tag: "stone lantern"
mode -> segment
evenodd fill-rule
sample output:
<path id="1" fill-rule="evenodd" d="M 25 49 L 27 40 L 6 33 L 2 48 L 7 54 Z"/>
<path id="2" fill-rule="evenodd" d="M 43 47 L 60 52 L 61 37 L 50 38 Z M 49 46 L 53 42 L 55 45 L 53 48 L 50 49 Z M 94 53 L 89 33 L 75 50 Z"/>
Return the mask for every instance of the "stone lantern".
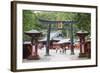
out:
<path id="1" fill-rule="evenodd" d="M 31 51 L 31 55 L 29 56 L 28 57 L 29 60 L 35 60 L 39 59 L 38 50 L 37 45 L 38 47 L 38 41 L 39 37 L 43 34 L 42 33 L 36 30 L 31 30 L 29 31 L 25 31 L 25 34 L 31 37 L 31 44 L 32 46 Z"/>
<path id="2" fill-rule="evenodd" d="M 86 50 L 85 45 L 85 38 L 88 34 L 88 32 L 86 31 L 79 31 L 75 34 L 77 34 L 80 40 L 80 50 L 79 57 L 86 57 L 85 48 Z"/>

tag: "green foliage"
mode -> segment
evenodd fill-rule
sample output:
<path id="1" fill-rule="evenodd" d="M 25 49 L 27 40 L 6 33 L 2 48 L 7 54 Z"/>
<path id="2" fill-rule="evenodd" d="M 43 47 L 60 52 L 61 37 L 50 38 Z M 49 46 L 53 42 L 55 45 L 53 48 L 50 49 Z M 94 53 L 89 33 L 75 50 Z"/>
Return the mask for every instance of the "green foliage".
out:
<path id="1" fill-rule="evenodd" d="M 91 24 L 91 14 L 87 13 L 77 13 L 77 15 L 76 19 L 78 22 L 77 26 L 80 30 L 84 30 L 89 32 L 90 34 Z"/>
<path id="2" fill-rule="evenodd" d="M 78 29 L 73 31 L 74 33 L 73 35 L 75 35 L 75 34 L 78 30 L 84 30 L 89 32 L 90 34 L 91 25 L 90 27 L 91 23 L 91 14 L 87 13 L 82 13 L 68 12 L 61 12 L 47 11 L 37 11 L 27 10 L 23 10 L 23 30 L 26 31 L 33 29 L 39 30 L 42 31 L 43 30 L 47 30 L 47 25 L 45 25 L 39 22 L 38 19 L 39 18 L 45 19 L 48 20 L 61 20 L 59 21 L 64 20 L 73 20 L 79 22 L 75 24 L 74 23 L 73 28 Z M 63 28 L 67 28 L 62 30 L 61 30 L 65 37 L 68 36 L 72 35 L 71 34 L 70 35 L 70 30 L 68 30 L 70 27 L 70 23 L 69 25 L 67 24 L 68 25 L 63 25 Z M 30 39 L 27 35 L 23 34 L 24 36 L 24 40 L 26 40 Z M 56 25 L 52 25 L 52 27 L 57 27 L 57 23 Z"/>
<path id="3" fill-rule="evenodd" d="M 40 29 L 40 27 L 37 21 L 36 17 L 32 11 L 28 10 L 23 10 L 23 19 L 24 31 L 27 31 L 33 29 L 38 29 L 36 30 Z"/>

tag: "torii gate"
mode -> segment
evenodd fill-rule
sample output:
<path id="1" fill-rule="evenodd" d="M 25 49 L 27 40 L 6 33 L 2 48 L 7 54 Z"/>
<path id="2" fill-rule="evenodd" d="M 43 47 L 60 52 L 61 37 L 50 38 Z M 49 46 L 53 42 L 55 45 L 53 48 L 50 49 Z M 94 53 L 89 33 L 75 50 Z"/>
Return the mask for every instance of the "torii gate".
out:
<path id="1" fill-rule="evenodd" d="M 58 23 L 66 24 L 70 24 L 71 26 L 70 25 L 71 31 L 71 38 L 70 36 L 71 42 L 71 55 L 75 54 L 74 53 L 73 42 L 73 25 L 72 24 L 78 23 L 75 21 L 70 21 L 72 20 L 68 21 L 69 20 L 63 21 L 54 21 L 41 19 L 37 19 L 40 20 L 38 21 L 44 24 L 48 24 L 47 39 L 46 48 L 46 56 L 49 56 L 50 55 L 49 52 L 50 39 L 50 34 L 51 28 L 51 24 L 60 24 Z"/>

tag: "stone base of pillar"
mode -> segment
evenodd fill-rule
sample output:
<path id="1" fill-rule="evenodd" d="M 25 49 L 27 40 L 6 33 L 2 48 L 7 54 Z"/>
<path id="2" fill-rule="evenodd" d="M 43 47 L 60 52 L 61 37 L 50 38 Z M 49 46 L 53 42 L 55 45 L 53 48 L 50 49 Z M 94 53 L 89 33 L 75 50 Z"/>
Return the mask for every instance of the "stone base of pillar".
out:
<path id="1" fill-rule="evenodd" d="M 87 53 L 80 53 L 79 56 L 79 58 L 91 58 L 91 55 Z"/>
<path id="2" fill-rule="evenodd" d="M 31 55 L 26 59 L 31 60 L 39 60 L 40 59 L 39 55 L 35 55 L 33 56 Z"/>
<path id="3" fill-rule="evenodd" d="M 86 52 L 86 57 L 89 58 L 91 58 L 91 54 L 87 53 Z"/>
<path id="4" fill-rule="evenodd" d="M 45 56 L 52 56 L 49 54 L 45 54 Z"/>
<path id="5" fill-rule="evenodd" d="M 71 52 L 71 55 L 75 55 L 75 53 L 73 52 Z"/>
<path id="6" fill-rule="evenodd" d="M 87 57 L 86 53 L 80 53 L 79 56 L 79 58 L 87 58 Z"/>

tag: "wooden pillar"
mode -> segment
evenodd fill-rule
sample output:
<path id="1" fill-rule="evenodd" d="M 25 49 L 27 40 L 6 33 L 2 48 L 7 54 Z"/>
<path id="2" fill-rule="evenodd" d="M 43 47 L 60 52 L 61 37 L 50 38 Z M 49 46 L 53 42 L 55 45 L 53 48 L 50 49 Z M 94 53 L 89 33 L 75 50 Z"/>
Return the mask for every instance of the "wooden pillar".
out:
<path id="1" fill-rule="evenodd" d="M 37 41 L 38 43 L 37 38 L 32 37 L 31 42 L 32 46 L 31 50 L 32 49 L 30 56 L 27 58 L 30 60 L 35 60 L 39 59 L 38 50 L 37 45 L 38 45 Z"/>
<path id="2" fill-rule="evenodd" d="M 84 49 L 85 45 L 85 36 L 81 36 L 83 37 L 80 37 L 80 52 L 79 57 L 85 57 L 85 47 Z"/>
<path id="3" fill-rule="evenodd" d="M 36 37 L 35 44 L 35 52 L 36 54 L 34 55 L 38 56 L 38 42 Z"/>
<path id="4" fill-rule="evenodd" d="M 79 57 L 86 57 L 85 48 L 86 50 L 85 45 L 85 37 L 89 34 L 86 32 L 81 32 L 83 31 L 77 33 L 77 34 L 80 40 L 80 50 Z"/>

